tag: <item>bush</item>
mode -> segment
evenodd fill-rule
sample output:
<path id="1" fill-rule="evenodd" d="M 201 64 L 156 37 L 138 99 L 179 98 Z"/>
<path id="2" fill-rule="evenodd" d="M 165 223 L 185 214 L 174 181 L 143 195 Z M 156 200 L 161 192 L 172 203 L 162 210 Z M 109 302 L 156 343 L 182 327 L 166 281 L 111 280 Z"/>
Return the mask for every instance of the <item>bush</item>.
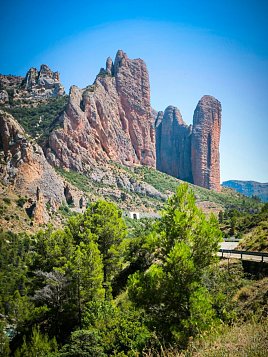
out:
<path id="1" fill-rule="evenodd" d="M 20 197 L 17 201 L 17 205 L 22 208 L 23 208 L 24 204 L 27 202 L 27 198 Z"/>
<path id="2" fill-rule="evenodd" d="M 66 105 L 68 100 L 68 96 L 62 96 L 58 97 L 49 99 L 47 103 L 42 103 L 35 107 L 14 107 L 6 110 L 11 113 L 14 117 L 33 138 L 38 138 L 38 142 L 43 143 L 54 125 L 55 126 L 59 124 L 54 121 L 64 109 Z"/>
<path id="3" fill-rule="evenodd" d="M 6 204 L 10 205 L 11 203 L 11 202 L 10 198 L 6 197 L 4 197 L 3 200 Z"/>

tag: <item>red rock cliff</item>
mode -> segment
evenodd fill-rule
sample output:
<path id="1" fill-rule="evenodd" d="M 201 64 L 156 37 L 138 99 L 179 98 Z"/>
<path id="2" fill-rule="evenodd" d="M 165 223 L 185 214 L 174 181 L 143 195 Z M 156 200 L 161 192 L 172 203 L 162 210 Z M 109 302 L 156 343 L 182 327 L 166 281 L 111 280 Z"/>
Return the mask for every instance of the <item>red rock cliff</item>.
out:
<path id="1" fill-rule="evenodd" d="M 35 207 L 35 220 L 39 223 L 43 223 L 49 220 L 45 205 L 48 202 L 50 206 L 56 209 L 65 201 L 64 190 L 64 183 L 54 170 L 48 163 L 45 158 L 42 150 L 40 146 L 32 142 L 23 129 L 11 115 L 1 110 L 0 111 L 0 181 L 6 186 L 10 187 L 19 194 L 28 196 L 34 202 L 33 207 Z M 40 194 L 36 195 L 37 190 Z"/>
<path id="2" fill-rule="evenodd" d="M 206 95 L 201 98 L 195 110 L 193 120 L 193 127 L 191 145 L 191 155 L 193 179 L 194 184 L 211 189 L 215 190 L 219 192 L 221 188 L 220 185 L 220 161 L 219 148 L 221 125 L 221 104 L 218 100 L 211 96 Z"/>

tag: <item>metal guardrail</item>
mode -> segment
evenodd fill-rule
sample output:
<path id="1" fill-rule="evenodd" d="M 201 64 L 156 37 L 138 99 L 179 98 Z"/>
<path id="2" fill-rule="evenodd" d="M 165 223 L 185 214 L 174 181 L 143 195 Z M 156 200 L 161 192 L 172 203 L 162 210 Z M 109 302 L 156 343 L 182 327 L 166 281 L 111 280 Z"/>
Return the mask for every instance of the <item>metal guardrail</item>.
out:
<path id="1" fill-rule="evenodd" d="M 243 251 L 239 250 L 223 249 L 219 249 L 219 252 L 222 253 L 221 257 L 223 258 L 224 257 L 223 253 L 224 254 L 240 255 L 240 259 L 243 260 L 243 255 L 253 256 L 257 257 L 261 257 L 261 262 L 264 262 L 264 258 L 268 257 L 268 253 L 262 252 Z"/>
<path id="2" fill-rule="evenodd" d="M 224 242 L 240 242 L 241 239 L 237 238 L 233 238 L 232 237 L 228 238 L 223 238 L 224 240 Z"/>

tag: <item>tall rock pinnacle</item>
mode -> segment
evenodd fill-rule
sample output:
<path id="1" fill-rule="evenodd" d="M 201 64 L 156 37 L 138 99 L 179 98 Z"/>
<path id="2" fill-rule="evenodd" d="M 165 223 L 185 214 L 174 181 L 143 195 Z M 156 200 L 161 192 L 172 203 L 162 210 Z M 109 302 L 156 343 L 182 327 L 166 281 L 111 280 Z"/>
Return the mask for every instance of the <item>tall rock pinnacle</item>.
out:
<path id="1" fill-rule="evenodd" d="M 161 171 L 183 180 L 187 181 L 206 188 L 220 191 L 220 170 L 219 147 L 221 124 L 221 105 L 218 100 L 210 96 L 203 96 L 199 102 L 195 110 L 193 121 L 193 126 L 187 126 L 184 122 L 178 109 L 174 107 L 170 106 L 164 112 L 159 112 L 155 123 L 156 133 L 156 168 Z"/>
<path id="2" fill-rule="evenodd" d="M 193 123 L 192 142 L 191 148 L 193 181 L 197 185 L 215 190 L 220 192 L 220 161 L 219 148 L 221 125 L 221 104 L 218 100 L 211 96 L 206 95 L 202 97 L 197 106 L 194 113 Z"/>
<path id="3" fill-rule="evenodd" d="M 166 108 L 165 113 L 159 112 L 156 122 L 156 167 L 158 170 L 179 178 L 186 181 L 192 181 L 191 166 L 191 144 L 190 140 L 191 128 L 186 125 L 182 119 L 180 111 L 176 107 L 170 106 Z"/>

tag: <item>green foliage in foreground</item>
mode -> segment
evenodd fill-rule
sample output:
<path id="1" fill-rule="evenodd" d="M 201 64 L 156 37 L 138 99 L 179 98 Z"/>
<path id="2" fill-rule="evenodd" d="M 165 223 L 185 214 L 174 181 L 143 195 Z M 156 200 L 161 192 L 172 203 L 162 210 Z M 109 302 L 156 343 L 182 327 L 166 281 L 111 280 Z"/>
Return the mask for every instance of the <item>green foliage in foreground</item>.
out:
<path id="1" fill-rule="evenodd" d="M 116 356 L 137 356 L 151 350 L 159 352 L 162 346 L 186 347 L 191 339 L 224 323 L 231 323 L 236 319 L 235 307 L 237 302 L 241 311 L 240 294 L 234 301 L 234 296 L 243 284 L 238 268 L 227 270 L 220 266 L 215 256 L 221 236 L 216 218 L 212 217 L 208 219 L 196 208 L 193 194 L 186 185 L 180 185 L 175 195 L 168 200 L 160 220 L 153 223 L 146 220 L 132 226 L 129 221 L 130 234 L 119 210 L 114 204 L 103 201 L 93 202 L 84 214 L 70 217 L 64 229 L 55 230 L 51 227 L 30 237 L 25 234 L 16 235 L 9 232 L 0 231 L 0 311 L 2 319 L 0 326 L 1 354 L 8 356 L 11 349 L 11 355 L 20 356 Z"/>
<path id="2" fill-rule="evenodd" d="M 143 307 L 150 317 L 152 325 L 156 327 L 157 333 L 170 341 L 174 340 L 182 344 L 188 336 L 193 336 L 208 327 L 216 321 L 216 316 L 212 306 L 212 300 L 207 289 L 202 283 L 202 276 L 205 271 L 215 260 L 215 256 L 221 236 L 216 219 L 212 216 L 208 221 L 202 212 L 195 206 L 193 193 L 189 192 L 187 185 L 180 185 L 175 195 L 169 199 L 159 223 L 149 237 L 148 245 L 154 258 L 152 263 L 145 272 L 137 272 L 130 277 L 129 290 L 130 298 L 139 306 Z"/>

